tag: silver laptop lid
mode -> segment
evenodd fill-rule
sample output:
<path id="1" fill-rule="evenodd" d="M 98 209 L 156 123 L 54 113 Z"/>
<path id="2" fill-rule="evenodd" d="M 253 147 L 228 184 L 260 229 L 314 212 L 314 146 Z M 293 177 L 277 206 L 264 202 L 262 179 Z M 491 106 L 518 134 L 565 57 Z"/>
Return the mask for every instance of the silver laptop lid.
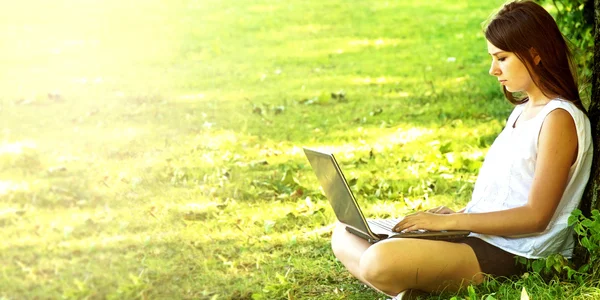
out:
<path id="1" fill-rule="evenodd" d="M 303 149 L 310 163 L 327 198 L 331 205 L 338 220 L 343 223 L 351 226 L 361 231 L 374 237 L 378 236 L 370 230 L 366 224 L 366 220 L 361 212 L 341 170 L 334 157 L 333 154 L 306 148 Z"/>

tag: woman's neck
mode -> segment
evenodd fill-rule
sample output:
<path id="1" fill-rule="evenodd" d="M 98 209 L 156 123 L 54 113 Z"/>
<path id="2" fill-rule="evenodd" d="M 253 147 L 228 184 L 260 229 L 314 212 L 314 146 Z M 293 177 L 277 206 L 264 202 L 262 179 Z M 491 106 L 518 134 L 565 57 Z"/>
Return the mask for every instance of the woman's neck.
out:
<path id="1" fill-rule="evenodd" d="M 536 85 L 531 91 L 527 91 L 528 99 L 528 103 L 527 101 L 526 107 L 529 107 L 542 106 L 548 103 L 552 98 L 547 97 Z"/>

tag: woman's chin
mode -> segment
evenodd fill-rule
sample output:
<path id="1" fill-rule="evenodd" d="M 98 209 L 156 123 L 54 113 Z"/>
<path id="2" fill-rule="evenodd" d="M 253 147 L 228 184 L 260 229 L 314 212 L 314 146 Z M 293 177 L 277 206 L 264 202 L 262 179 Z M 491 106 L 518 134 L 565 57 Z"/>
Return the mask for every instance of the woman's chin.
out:
<path id="1" fill-rule="evenodd" d="M 505 86 L 506 90 L 511 93 L 515 93 L 523 91 L 520 89 L 513 89 L 507 86 Z"/>

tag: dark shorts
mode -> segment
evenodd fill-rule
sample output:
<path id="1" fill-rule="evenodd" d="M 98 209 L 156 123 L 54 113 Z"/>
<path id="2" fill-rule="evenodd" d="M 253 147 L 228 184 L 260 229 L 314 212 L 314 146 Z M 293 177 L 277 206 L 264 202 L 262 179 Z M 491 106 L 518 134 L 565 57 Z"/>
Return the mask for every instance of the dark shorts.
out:
<path id="1" fill-rule="evenodd" d="M 507 252 L 480 239 L 475 237 L 465 237 L 452 240 L 452 242 L 466 244 L 472 248 L 478 260 L 482 272 L 496 277 L 501 276 L 505 276 L 520 275 L 526 272 L 526 267 L 522 264 L 517 262 L 517 260 L 520 256 Z"/>

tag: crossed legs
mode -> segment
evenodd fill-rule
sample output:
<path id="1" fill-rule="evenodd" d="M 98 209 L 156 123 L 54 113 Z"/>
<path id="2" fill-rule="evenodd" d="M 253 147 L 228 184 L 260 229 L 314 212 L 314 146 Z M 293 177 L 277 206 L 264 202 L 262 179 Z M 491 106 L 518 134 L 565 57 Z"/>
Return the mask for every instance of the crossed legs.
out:
<path id="1" fill-rule="evenodd" d="M 397 238 L 385 240 L 372 245 L 366 241 L 346 231 L 344 224 L 338 223 L 333 233 L 332 240 L 332 248 L 335 255 L 349 271 L 354 276 L 366 284 L 384 293 L 393 296 L 403 291 L 414 289 L 429 292 L 439 292 L 444 290 L 455 291 L 461 287 L 472 283 L 477 284 L 481 283 L 484 278 L 475 254 L 469 245 L 465 244 L 423 239 Z"/>

